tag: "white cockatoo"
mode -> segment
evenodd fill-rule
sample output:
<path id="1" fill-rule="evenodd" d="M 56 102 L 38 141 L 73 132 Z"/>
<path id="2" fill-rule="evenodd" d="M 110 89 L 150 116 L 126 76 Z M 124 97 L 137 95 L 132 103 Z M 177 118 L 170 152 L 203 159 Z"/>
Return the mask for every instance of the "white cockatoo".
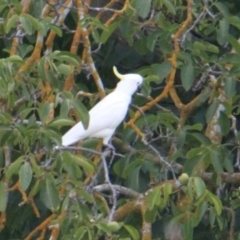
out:
<path id="1" fill-rule="evenodd" d="M 116 66 L 112 68 L 115 74 L 120 80 L 117 85 L 114 91 L 109 94 L 103 99 L 94 106 L 89 112 L 89 124 L 87 129 L 85 129 L 81 121 L 72 127 L 62 138 L 62 146 L 68 146 L 73 144 L 78 141 L 83 140 L 87 138 L 103 138 L 103 144 L 109 146 L 109 141 L 114 133 L 115 130 L 118 126 L 124 119 L 127 113 L 129 105 L 131 102 L 132 96 L 136 91 L 143 81 L 143 77 L 138 74 L 127 74 L 123 75 L 117 72 Z"/>

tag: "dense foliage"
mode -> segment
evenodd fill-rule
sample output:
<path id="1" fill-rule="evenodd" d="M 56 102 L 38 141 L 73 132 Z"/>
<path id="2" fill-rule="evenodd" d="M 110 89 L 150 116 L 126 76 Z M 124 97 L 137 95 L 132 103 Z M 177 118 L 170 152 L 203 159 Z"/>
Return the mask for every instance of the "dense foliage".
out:
<path id="1" fill-rule="evenodd" d="M 85 239 L 164 239 L 168 240 L 193 239 L 240 239 L 239 219 L 240 215 L 240 136 L 239 132 L 240 70 L 240 4 L 238 0 L 223 1 L 216 0 L 59 0 L 0 0 L 0 170 L 0 239 Z M 115 153 L 103 149 L 101 141 L 89 139 L 77 144 L 75 148 L 56 149 L 61 143 L 61 136 L 80 119 L 87 128 L 89 119 L 88 110 L 113 89 L 118 81 L 111 68 L 115 65 L 122 74 L 134 72 L 140 73 L 145 79 L 141 92 L 135 94 L 125 122 L 119 126 L 112 141 L 116 149 Z"/>

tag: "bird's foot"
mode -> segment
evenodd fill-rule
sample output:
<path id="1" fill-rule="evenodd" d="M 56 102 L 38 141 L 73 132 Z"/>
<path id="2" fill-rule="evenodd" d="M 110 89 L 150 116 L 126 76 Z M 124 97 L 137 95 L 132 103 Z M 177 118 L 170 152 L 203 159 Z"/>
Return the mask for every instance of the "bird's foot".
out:
<path id="1" fill-rule="evenodd" d="M 107 144 L 107 149 L 111 150 L 111 151 L 115 152 L 115 147 L 113 145 L 109 144 Z"/>
<path id="2" fill-rule="evenodd" d="M 110 152 L 108 153 L 112 155 L 113 154 L 115 154 L 115 149 L 113 145 L 109 144 L 105 145 L 103 145 L 103 152 Z"/>

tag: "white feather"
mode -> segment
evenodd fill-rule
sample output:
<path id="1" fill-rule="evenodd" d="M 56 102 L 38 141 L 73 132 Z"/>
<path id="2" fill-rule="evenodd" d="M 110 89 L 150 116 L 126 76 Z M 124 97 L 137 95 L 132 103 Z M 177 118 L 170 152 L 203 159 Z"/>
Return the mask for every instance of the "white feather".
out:
<path id="1" fill-rule="evenodd" d="M 117 127 L 124 119 L 127 113 L 131 98 L 135 91 L 137 90 L 138 86 L 142 84 L 143 79 L 140 75 L 136 74 L 127 74 L 122 76 L 122 80 L 118 83 L 116 88 L 113 92 L 108 95 L 92 108 L 89 112 L 89 116 L 90 118 L 88 128 L 84 129 L 82 122 L 78 123 L 69 130 L 62 138 L 62 146 L 68 146 L 73 144 L 80 140 L 88 138 L 103 138 L 103 144 L 107 145 L 114 132 Z"/>

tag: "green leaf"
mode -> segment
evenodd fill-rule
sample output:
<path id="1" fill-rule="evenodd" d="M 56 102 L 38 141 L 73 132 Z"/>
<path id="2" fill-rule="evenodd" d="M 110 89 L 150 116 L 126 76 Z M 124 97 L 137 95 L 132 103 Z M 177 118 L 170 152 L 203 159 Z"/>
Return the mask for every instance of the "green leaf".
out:
<path id="1" fill-rule="evenodd" d="M 125 178 L 126 178 L 131 174 L 134 169 L 142 165 L 143 164 L 143 160 L 139 158 L 137 159 L 136 159 L 130 162 L 131 163 L 127 165 L 127 166 L 123 171 L 122 177 Z"/>
<path id="2" fill-rule="evenodd" d="M 45 184 L 44 188 L 40 191 L 40 197 L 43 202 L 47 208 L 55 212 L 56 211 L 59 209 L 60 203 L 59 194 L 57 189 L 55 185 L 52 180 L 52 179 L 47 178 Z"/>
<path id="3" fill-rule="evenodd" d="M 202 202 L 200 206 L 197 208 L 197 212 L 198 216 L 195 217 L 197 218 L 194 218 L 193 227 L 196 227 L 201 221 L 203 217 L 208 209 L 209 206 L 208 205 L 206 201 L 205 201 L 203 202 Z"/>
<path id="4" fill-rule="evenodd" d="M 89 17 L 90 20 L 92 25 L 94 25 L 94 28 L 97 29 L 98 28 L 103 30 L 107 30 L 108 29 L 98 18 L 94 17 Z"/>
<path id="5" fill-rule="evenodd" d="M 110 222 L 106 223 L 101 223 L 97 224 L 97 227 L 106 233 L 117 232 L 122 226 L 122 224 L 120 224 L 117 222 Z"/>
<path id="6" fill-rule="evenodd" d="M 203 43 L 198 41 L 194 41 L 193 46 L 195 50 L 197 50 L 204 51 L 205 49 L 205 47 Z"/>
<path id="7" fill-rule="evenodd" d="M 38 20 L 32 16 L 28 14 L 21 14 L 21 18 L 22 17 L 26 18 L 31 25 L 32 26 L 36 29 L 34 30 L 40 30 L 40 25 Z"/>
<path id="8" fill-rule="evenodd" d="M 76 238 L 73 240 L 77 239 L 75 240 L 80 239 L 78 240 L 84 239 L 82 240 L 89 239 L 85 236 L 87 232 L 87 226 L 80 226 L 76 231 L 74 234 Z"/>
<path id="9" fill-rule="evenodd" d="M 192 63 L 188 63 L 188 64 L 183 65 L 181 69 L 181 79 L 184 89 L 187 91 L 191 88 L 193 83 L 195 79 L 194 78 L 194 69 Z"/>
<path id="10" fill-rule="evenodd" d="M 216 217 L 220 231 L 222 231 L 225 224 L 225 219 L 220 216 L 216 216 Z"/>
<path id="11" fill-rule="evenodd" d="M 33 174 L 31 164 L 30 165 L 29 161 L 25 161 L 24 164 L 21 165 L 19 172 L 19 177 L 20 185 L 24 192 L 25 191 L 26 191 L 30 184 L 32 180 L 32 172 Z"/>
<path id="12" fill-rule="evenodd" d="M 34 31 L 33 27 L 29 20 L 28 19 L 25 15 L 21 15 L 19 19 L 21 23 L 23 28 L 28 35 L 32 35 Z"/>
<path id="13" fill-rule="evenodd" d="M 47 102 L 38 108 L 38 112 L 40 117 L 41 122 L 44 123 L 45 123 L 45 120 L 46 122 L 48 116 L 51 109 L 51 106 L 52 102 L 51 104 L 48 102 Z"/>
<path id="14" fill-rule="evenodd" d="M 226 78 L 226 79 L 224 83 L 224 91 L 228 98 L 232 98 L 236 93 L 236 80 L 231 77 L 230 77 Z"/>
<path id="15" fill-rule="evenodd" d="M 229 149 L 225 148 L 221 148 L 220 155 L 222 156 L 223 160 L 223 167 L 228 171 L 226 172 L 232 173 L 234 172 L 234 168 L 233 163 L 234 163 L 233 159 L 234 157 L 232 153 Z"/>
<path id="16" fill-rule="evenodd" d="M 80 122 L 81 120 L 85 129 L 89 128 L 88 127 L 89 121 L 89 115 L 88 111 L 84 105 L 78 100 L 74 99 L 72 102 L 73 105 L 77 115 L 80 120 Z"/>
<path id="17" fill-rule="evenodd" d="M 181 130 L 183 131 L 180 131 L 177 137 L 177 146 L 178 148 L 182 148 L 184 145 L 186 140 L 187 132 L 185 130 Z"/>
<path id="18" fill-rule="evenodd" d="M 209 151 L 211 159 L 212 164 L 216 173 L 219 175 L 223 172 L 223 167 L 221 159 L 221 157 L 218 150 L 212 147 L 210 147 Z"/>
<path id="19" fill-rule="evenodd" d="M 206 146 L 211 144 L 211 142 L 208 137 L 207 138 L 204 134 L 195 132 L 193 133 L 187 133 L 196 139 L 202 144 Z"/>
<path id="20" fill-rule="evenodd" d="M 206 120 L 208 124 L 212 119 L 219 105 L 220 104 L 216 101 L 214 101 L 208 108 L 206 114 Z"/>
<path id="21" fill-rule="evenodd" d="M 227 135 L 229 132 L 231 128 L 230 120 L 227 115 L 223 112 L 221 110 L 220 115 L 218 121 L 219 124 L 221 128 L 221 132 L 223 136 Z"/>
<path id="22" fill-rule="evenodd" d="M 183 219 L 186 219 L 183 224 L 183 231 L 184 239 L 191 240 L 193 239 L 193 224 L 192 224 L 193 222 L 190 216 L 188 215 L 191 213 L 186 213 L 185 216 L 187 216 Z"/>
<path id="23" fill-rule="evenodd" d="M 160 207 L 161 205 L 161 208 L 165 208 L 169 200 L 169 196 L 172 192 L 172 185 L 168 183 L 167 183 L 163 185 L 161 199 L 162 197 L 163 202 L 162 200 Z"/>
<path id="24" fill-rule="evenodd" d="M 148 75 L 144 80 L 144 82 L 148 83 L 148 84 L 152 82 L 158 82 L 159 81 L 159 77 L 155 75 Z"/>
<path id="25" fill-rule="evenodd" d="M 64 118 L 56 119 L 56 117 L 53 121 L 48 124 L 48 126 L 55 127 L 71 126 L 74 124 L 74 121 L 70 119 L 62 119 Z"/>
<path id="26" fill-rule="evenodd" d="M 147 46 L 150 51 L 153 52 L 155 48 L 156 43 L 160 35 L 160 33 L 158 32 L 154 32 L 150 34 L 147 38 Z"/>
<path id="27" fill-rule="evenodd" d="M 108 229 L 107 223 L 99 223 L 98 225 L 97 223 L 97 228 L 108 234 L 112 232 L 111 231 L 109 227 Z"/>
<path id="28" fill-rule="evenodd" d="M 92 33 L 93 38 L 96 43 L 99 43 L 100 41 L 100 37 L 99 33 L 97 29 L 93 28 Z"/>
<path id="29" fill-rule="evenodd" d="M 204 192 L 206 189 L 205 183 L 204 183 L 202 179 L 198 177 L 194 177 L 193 180 L 193 187 L 196 193 L 197 198 L 201 197 Z"/>
<path id="30" fill-rule="evenodd" d="M 196 123 L 198 124 L 190 125 L 192 126 L 188 125 L 184 126 L 184 129 L 187 130 L 192 130 L 201 131 L 203 129 L 203 125 L 200 123 Z"/>
<path id="31" fill-rule="evenodd" d="M 50 29 L 56 33 L 59 37 L 62 37 L 62 29 L 58 26 L 53 24 L 49 24 Z"/>
<path id="32" fill-rule="evenodd" d="M 1 1 L 0 10 L 1 13 L 4 9 L 4 8 L 9 7 L 8 2 L 5 1 Z"/>
<path id="33" fill-rule="evenodd" d="M 213 227 L 214 225 L 214 223 L 216 219 L 216 214 L 213 207 L 210 207 L 209 210 L 209 216 L 210 226 Z"/>
<path id="34" fill-rule="evenodd" d="M 59 73 L 65 75 L 63 76 L 68 76 L 72 74 L 73 72 L 73 68 L 70 68 L 72 67 L 66 64 L 60 64 L 57 68 Z"/>
<path id="35" fill-rule="evenodd" d="M 11 131 L 12 129 L 12 127 L 8 124 L 1 124 L 0 122 L 0 131 Z"/>
<path id="36" fill-rule="evenodd" d="M 102 43 L 106 43 L 106 42 L 111 35 L 119 25 L 119 21 L 115 21 L 117 22 L 112 22 L 114 23 L 110 24 L 107 30 L 103 31 L 100 37 L 100 39 Z"/>
<path id="37" fill-rule="evenodd" d="M 64 62 L 72 65 L 76 67 L 79 67 L 80 65 L 80 58 L 76 55 L 69 52 L 63 52 L 55 51 L 53 54 L 53 58 L 59 61 L 63 61 Z"/>
<path id="38" fill-rule="evenodd" d="M 85 157 L 78 155 L 79 156 L 72 155 L 72 161 L 83 168 L 85 172 L 90 173 L 92 173 L 95 169 L 95 168 L 92 162 L 88 161 Z"/>
<path id="39" fill-rule="evenodd" d="M 132 6 L 136 9 L 140 17 L 145 18 L 147 17 L 150 11 L 151 7 L 152 0 L 133 0 L 132 2 Z"/>
<path id="40" fill-rule="evenodd" d="M 15 28 L 17 25 L 18 20 L 19 22 L 19 17 L 18 15 L 14 15 L 9 18 L 11 19 L 8 19 L 8 20 L 5 27 L 5 32 L 8 34 L 10 32 L 11 28 Z"/>
<path id="41" fill-rule="evenodd" d="M 70 160 L 77 165 L 83 168 L 87 173 L 91 173 L 95 171 L 95 167 L 92 162 L 88 161 L 85 157 L 78 155 L 77 156 L 70 153 L 66 151 L 62 153 L 62 155 L 63 159 Z"/>
<path id="42" fill-rule="evenodd" d="M 152 74 L 158 75 L 161 80 L 162 80 L 168 76 L 171 71 L 172 67 L 169 61 L 165 61 L 159 64 L 152 64 L 151 66 L 151 70 Z"/>
<path id="43" fill-rule="evenodd" d="M 215 53 L 218 53 L 219 51 L 218 47 L 217 47 L 214 45 L 208 42 L 201 42 L 196 41 L 193 45 L 195 50 L 203 51 L 207 51 Z"/>
<path id="44" fill-rule="evenodd" d="M 226 5 L 222 2 L 217 1 L 212 4 L 214 5 L 218 8 L 219 12 L 219 13 L 224 15 L 224 17 L 228 17 L 229 15 L 229 11 L 227 5 Z"/>
<path id="45" fill-rule="evenodd" d="M 61 207 L 61 211 L 60 209 L 61 212 L 66 211 L 69 209 L 69 205 L 70 201 L 71 191 L 70 192 L 68 195 L 65 195 L 64 200 L 62 202 Z"/>
<path id="46" fill-rule="evenodd" d="M 222 203 L 220 199 L 215 195 L 210 192 L 208 192 L 209 201 L 214 205 L 214 208 L 218 216 L 219 215 L 220 215 L 222 211 Z"/>
<path id="47" fill-rule="evenodd" d="M 149 50 L 148 51 L 147 44 L 147 38 L 146 36 L 142 36 L 141 38 L 136 41 L 135 40 L 134 47 L 134 48 L 137 52 L 138 53 L 141 55 L 143 55 L 147 54 Z M 128 39 L 131 45 L 132 45 L 132 38 L 130 38 L 130 35 L 128 35 Z M 123 32 L 125 27 L 124 24 L 123 26 L 121 26 Z"/>
<path id="48" fill-rule="evenodd" d="M 203 147 L 196 147 L 198 148 L 193 148 L 187 152 L 187 158 L 189 159 L 196 158 L 196 156 L 200 156 L 201 155 L 205 152 L 205 148 Z"/>
<path id="49" fill-rule="evenodd" d="M 44 80 L 47 79 L 47 75 L 44 67 L 45 64 L 43 60 L 45 59 L 43 57 L 41 60 L 37 62 L 37 66 L 39 75 L 40 78 Z"/>
<path id="50" fill-rule="evenodd" d="M 41 180 L 38 179 L 35 183 L 31 188 L 30 193 L 29 191 L 29 196 L 34 197 L 39 191 L 41 187 Z"/>
<path id="51" fill-rule="evenodd" d="M 228 35 L 229 28 L 229 24 L 226 19 L 223 19 L 219 21 L 219 30 L 217 30 L 217 39 L 220 44 L 220 45 L 224 45 L 226 43 Z"/>
<path id="52" fill-rule="evenodd" d="M 6 187 L 3 181 L 0 181 L 0 212 L 5 212 L 7 205 L 7 200 L 8 196 Z"/>
<path id="53" fill-rule="evenodd" d="M 6 59 L 10 62 L 15 63 L 24 63 L 23 59 L 19 56 L 17 55 L 13 55 L 9 57 Z"/>
<path id="54" fill-rule="evenodd" d="M 240 18 L 237 16 L 231 16 L 227 18 L 226 18 L 228 22 L 239 29 L 240 29 Z"/>
<path id="55" fill-rule="evenodd" d="M 136 230 L 137 229 L 129 225 L 124 225 L 124 227 L 133 239 L 134 240 L 139 240 L 140 238 L 138 231 Z"/>
<path id="56" fill-rule="evenodd" d="M 41 32 L 43 35 L 44 36 L 46 36 L 50 28 L 50 23 L 48 22 L 43 21 L 47 18 L 43 19 L 44 20 L 40 22 L 40 26 Z"/>
<path id="57" fill-rule="evenodd" d="M 229 41 L 233 48 L 239 56 L 240 53 L 240 45 L 237 39 L 235 38 L 231 35 L 228 36 L 228 41 Z"/>
<path id="58" fill-rule="evenodd" d="M 94 201 L 94 199 L 92 193 L 91 194 L 86 191 L 85 191 L 81 189 L 79 189 L 78 191 L 77 189 L 77 193 L 80 194 L 78 195 L 86 199 L 89 203 L 93 203 Z"/>
<path id="59" fill-rule="evenodd" d="M 36 162 L 35 158 L 32 156 L 31 155 L 30 160 L 32 167 L 32 169 L 35 174 L 36 179 L 37 178 L 41 176 L 40 175 L 42 174 L 42 169 L 41 168 Z"/>
<path id="60" fill-rule="evenodd" d="M 144 217 L 145 221 L 153 223 L 155 222 L 157 217 L 158 217 L 158 207 L 156 206 L 154 206 L 151 210 L 147 209 L 147 211 L 145 213 Z"/>
<path id="61" fill-rule="evenodd" d="M 169 12 L 173 14 L 174 16 L 176 14 L 176 10 L 175 7 L 171 1 L 167 0 L 163 0 L 164 5 L 165 5 Z"/>
<path id="62" fill-rule="evenodd" d="M 236 200 L 232 200 L 231 203 L 231 208 L 236 209 L 240 207 L 240 199 L 234 199 Z"/>
<path id="63" fill-rule="evenodd" d="M 146 81 L 147 82 L 144 81 L 141 87 L 141 92 L 144 96 L 149 97 L 151 93 L 152 88 L 151 88 L 150 84 Z"/>
<path id="64" fill-rule="evenodd" d="M 161 192 L 161 188 L 159 187 L 155 187 L 154 189 L 150 190 L 147 196 L 147 205 L 149 210 L 151 210 L 155 207 L 153 206 L 160 206 L 161 204 L 161 200 L 162 200 L 160 196 L 162 194 Z"/>
<path id="65" fill-rule="evenodd" d="M 22 164 L 24 160 L 24 156 L 22 156 L 20 157 L 12 163 L 11 164 L 7 169 L 6 174 L 7 181 L 9 181 L 12 175 L 18 172 L 19 169 L 21 164 Z"/>
<path id="66" fill-rule="evenodd" d="M 218 63 L 231 63 L 235 65 L 239 66 L 240 60 L 240 56 L 238 54 L 234 53 L 226 53 L 221 59 L 220 58 Z"/>
<path id="67" fill-rule="evenodd" d="M 112 222 L 108 222 L 107 225 L 108 229 L 112 232 L 117 232 L 122 226 L 123 225 L 117 222 L 113 221 Z"/>
<path id="68" fill-rule="evenodd" d="M 212 44 L 208 42 L 204 42 L 204 44 L 207 52 L 208 51 L 214 53 L 219 53 L 219 48 L 213 44 Z"/>

